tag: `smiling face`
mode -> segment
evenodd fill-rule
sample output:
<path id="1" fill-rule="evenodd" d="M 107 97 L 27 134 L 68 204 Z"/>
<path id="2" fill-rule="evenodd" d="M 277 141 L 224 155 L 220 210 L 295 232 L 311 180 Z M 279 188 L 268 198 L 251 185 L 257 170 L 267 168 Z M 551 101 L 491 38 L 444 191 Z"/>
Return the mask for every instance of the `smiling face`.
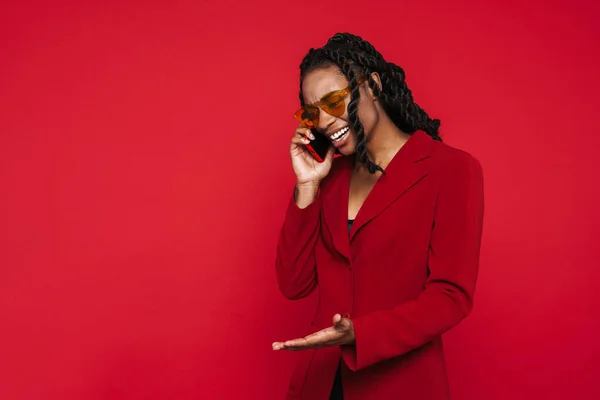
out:
<path id="1" fill-rule="evenodd" d="M 357 137 L 351 126 L 348 113 L 348 105 L 351 99 L 350 89 L 343 98 L 343 115 L 333 116 L 323 110 L 324 106 L 318 106 L 319 117 L 315 129 L 329 138 L 342 155 L 351 155 L 356 151 Z M 337 66 L 324 67 L 309 72 L 303 77 L 302 88 L 302 96 L 306 105 L 314 104 L 321 101 L 326 102 L 332 92 L 344 90 L 349 86 L 349 82 L 341 72 Z M 363 82 L 360 86 L 360 96 L 358 108 L 358 117 L 363 126 L 366 138 L 373 131 L 379 120 L 379 111 L 373 99 L 373 94 L 367 83 Z"/>

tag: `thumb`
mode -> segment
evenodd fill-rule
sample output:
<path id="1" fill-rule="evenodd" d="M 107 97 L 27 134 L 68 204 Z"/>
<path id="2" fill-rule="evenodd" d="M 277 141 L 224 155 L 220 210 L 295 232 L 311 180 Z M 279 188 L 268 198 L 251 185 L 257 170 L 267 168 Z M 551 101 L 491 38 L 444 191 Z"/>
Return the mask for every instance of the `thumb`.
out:
<path id="1" fill-rule="evenodd" d="M 339 332 L 349 332 L 351 327 L 350 320 L 346 318 L 342 318 L 334 325 L 335 329 Z"/>
<path id="2" fill-rule="evenodd" d="M 336 325 L 342 318 L 343 317 L 339 314 L 335 314 L 333 318 L 333 324 Z"/>
<path id="3" fill-rule="evenodd" d="M 327 152 L 326 158 L 330 159 L 333 158 L 334 152 L 335 154 L 336 149 L 335 147 L 330 145 Z"/>

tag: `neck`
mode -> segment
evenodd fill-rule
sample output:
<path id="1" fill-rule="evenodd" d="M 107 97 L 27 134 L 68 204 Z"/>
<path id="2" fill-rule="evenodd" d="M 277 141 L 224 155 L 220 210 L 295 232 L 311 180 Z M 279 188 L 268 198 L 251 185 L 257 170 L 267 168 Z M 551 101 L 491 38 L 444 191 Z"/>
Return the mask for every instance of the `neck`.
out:
<path id="1" fill-rule="evenodd" d="M 369 135 L 366 147 L 371 160 L 385 169 L 400 149 L 409 139 L 410 135 L 402 131 L 384 114 L 384 115 Z"/>

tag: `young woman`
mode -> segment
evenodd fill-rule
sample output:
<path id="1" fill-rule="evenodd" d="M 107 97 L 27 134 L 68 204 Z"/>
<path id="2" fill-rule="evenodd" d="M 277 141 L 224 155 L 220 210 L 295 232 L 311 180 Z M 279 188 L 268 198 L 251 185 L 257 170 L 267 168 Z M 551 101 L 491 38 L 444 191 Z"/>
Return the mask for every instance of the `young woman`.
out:
<path id="1" fill-rule="evenodd" d="M 288 299 L 301 299 L 318 289 L 319 302 L 306 337 L 273 343 L 273 349 L 299 351 L 298 360 L 290 381 L 288 399 L 387 399 L 434 400 L 450 398 L 441 335 L 464 319 L 471 312 L 478 269 L 483 219 L 483 182 L 481 164 L 468 153 L 442 143 L 438 131 L 440 121 L 432 119 L 414 102 L 401 67 L 387 61 L 371 44 L 352 34 L 335 34 L 322 48 L 310 50 L 300 65 L 300 99 L 302 107 L 296 114 L 301 123 L 291 141 L 290 152 L 296 183 L 282 228 L 277 249 L 276 272 L 280 290 Z M 327 135 L 332 145 L 324 162 L 317 162 L 305 147 L 316 135 Z"/>

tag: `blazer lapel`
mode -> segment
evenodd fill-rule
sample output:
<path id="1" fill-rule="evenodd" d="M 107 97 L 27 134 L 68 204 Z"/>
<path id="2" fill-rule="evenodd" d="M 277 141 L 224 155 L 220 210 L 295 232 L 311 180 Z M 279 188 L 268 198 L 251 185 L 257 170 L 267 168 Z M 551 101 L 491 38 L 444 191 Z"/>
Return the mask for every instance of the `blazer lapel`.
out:
<path id="1" fill-rule="evenodd" d="M 396 154 L 386 169 L 386 173 L 380 176 L 360 209 L 353 224 L 350 234 L 350 243 L 361 227 L 362 227 L 382 212 L 399 197 L 427 175 L 426 164 L 422 161 L 431 155 L 432 138 L 422 131 L 416 131 Z M 348 201 L 345 202 L 344 212 L 347 217 Z"/>
<path id="2" fill-rule="evenodd" d="M 334 246 L 340 254 L 348 259 L 352 258 L 351 257 L 349 235 L 347 223 L 350 181 L 352 169 L 352 162 L 350 157 L 343 157 L 340 161 L 339 170 L 325 193 L 323 193 L 323 211 L 324 219 L 328 229 L 331 234 Z"/>

